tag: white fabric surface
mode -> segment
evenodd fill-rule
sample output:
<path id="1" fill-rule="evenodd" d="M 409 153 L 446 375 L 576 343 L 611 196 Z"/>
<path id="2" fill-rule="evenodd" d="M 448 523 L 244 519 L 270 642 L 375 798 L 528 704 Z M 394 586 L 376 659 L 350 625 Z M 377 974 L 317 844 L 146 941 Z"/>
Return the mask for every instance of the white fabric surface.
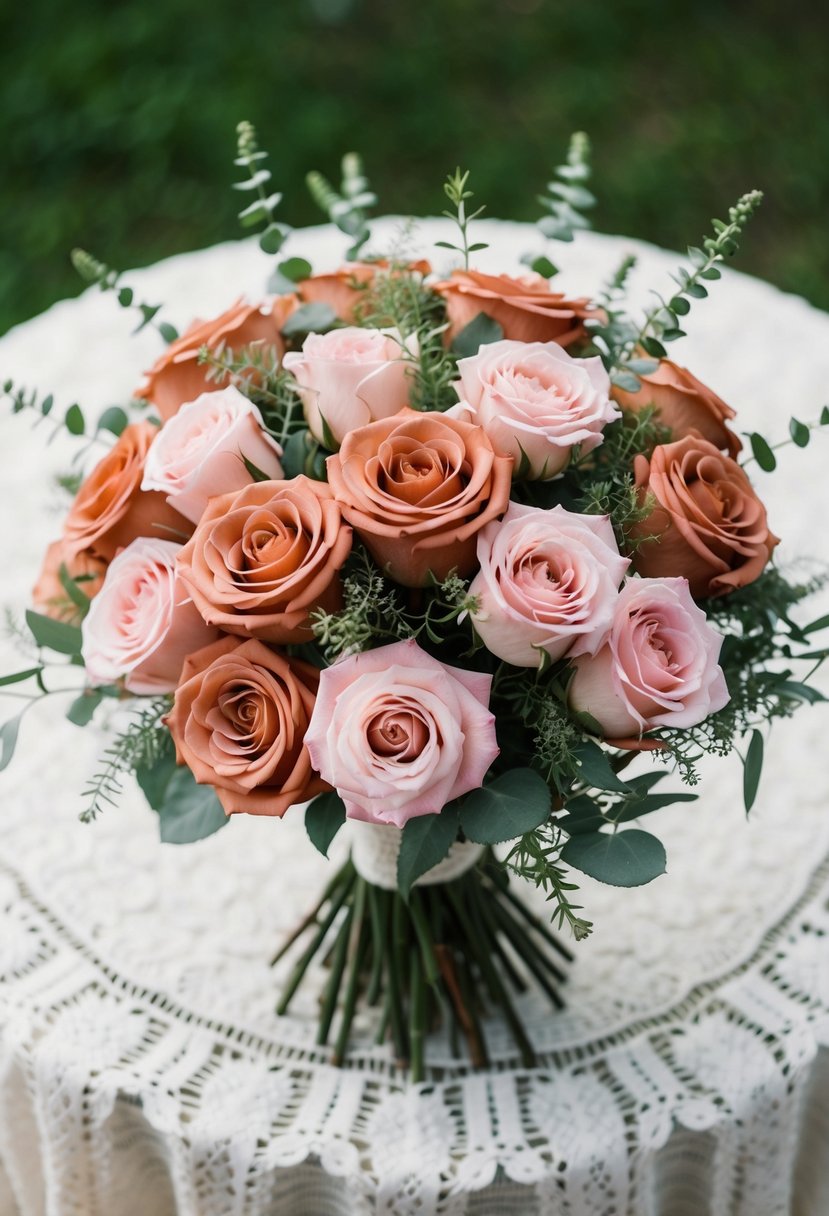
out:
<path id="1" fill-rule="evenodd" d="M 209 840 L 183 848 L 158 844 L 155 820 L 134 790 L 90 827 L 78 823 L 79 795 L 104 734 L 65 723 L 65 698 L 53 697 L 26 716 L 16 759 L 0 785 L 0 1216 L 369 1216 L 461 1216 L 819 1216 L 829 1211 L 829 947 L 829 802 L 824 709 L 807 709 L 772 732 L 762 793 L 748 823 L 743 814 L 737 757 L 709 764 L 700 802 L 662 812 L 652 822 L 668 847 L 668 874 L 644 889 L 621 891 L 583 880 L 583 901 L 595 934 L 578 948 L 562 1014 L 529 996 L 521 1009 L 540 1054 L 537 1070 L 521 1070 L 508 1038 L 495 1023 L 487 1028 L 494 1064 L 488 1074 L 471 1074 L 440 1039 L 432 1045 L 430 1081 L 416 1089 L 401 1078 L 364 1024 L 348 1068 L 336 1071 L 314 1045 L 315 984 L 306 984 L 288 1018 L 274 1016 L 275 993 L 291 959 L 273 973 L 267 962 L 330 872 L 304 836 L 300 812 L 278 821 L 239 817 Z M 693 312 L 676 354 L 740 411 L 739 425 L 783 439 L 790 413 L 812 419 L 829 397 L 829 317 L 757 281 L 731 272 Z M 0 374 L 96 409 L 126 398 L 162 343 L 151 330 L 130 341 L 132 318 L 96 289 L 11 332 L 0 343 Z M 0 415 L 2 598 L 21 614 L 46 541 L 58 534 L 63 501 L 46 477 L 66 468 L 76 445 L 61 435 L 47 449 L 44 426 Z M 182 327 L 193 314 L 212 316 L 241 293 L 261 294 L 267 260 L 250 241 L 171 259 L 126 279 Z M 787 560 L 829 558 L 825 436 L 818 436 L 806 451 L 783 450 L 779 474 L 756 477 Z M 642 259 L 632 281 L 641 303 L 649 286 L 664 286 L 677 257 L 625 239 L 587 235 L 555 250 L 565 288 L 590 292 L 630 249 Z M 489 222 L 475 228 L 493 247 L 478 257 L 480 268 L 515 270 L 521 253 L 538 243 L 530 227 Z M 318 270 L 338 265 L 346 241 L 322 227 L 293 235 L 288 253 L 309 255 Z M 4 640 L 0 672 L 23 665 L 20 641 Z M 417 230 L 423 249 L 448 231 L 443 221 L 428 221 Z M 377 226 L 381 244 L 396 225 Z"/>

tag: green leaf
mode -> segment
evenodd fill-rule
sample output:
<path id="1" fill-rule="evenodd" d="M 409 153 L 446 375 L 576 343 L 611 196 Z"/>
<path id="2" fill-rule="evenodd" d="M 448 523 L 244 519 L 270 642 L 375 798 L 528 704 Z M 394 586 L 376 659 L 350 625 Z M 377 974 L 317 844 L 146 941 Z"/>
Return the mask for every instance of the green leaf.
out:
<path id="1" fill-rule="evenodd" d="M 807 446 L 810 440 L 811 434 L 809 427 L 792 416 L 789 425 L 789 429 L 791 437 L 796 446 L 803 448 Z"/>
<path id="2" fill-rule="evenodd" d="M 120 306 L 126 308 L 132 305 L 134 297 L 134 293 L 132 289 L 128 287 L 123 287 L 117 291 L 117 299 Z"/>
<path id="3" fill-rule="evenodd" d="M 81 618 L 85 618 L 91 603 L 91 599 L 84 592 L 79 584 L 70 574 L 65 564 L 61 563 L 59 570 L 59 580 L 69 599 L 78 609 Z"/>
<path id="4" fill-rule="evenodd" d="M 615 886 L 632 887 L 646 884 L 666 871 L 666 858 L 665 848 L 655 836 L 639 829 L 629 829 L 613 833 L 598 832 L 570 837 L 562 849 L 561 860 L 599 881 Z"/>
<path id="5" fill-rule="evenodd" d="M 83 435 L 85 428 L 85 422 L 83 413 L 79 405 L 73 404 L 68 409 L 65 416 L 64 423 L 68 431 L 74 435 Z"/>
<path id="6" fill-rule="evenodd" d="M 762 770 L 764 753 L 764 744 L 763 737 L 760 731 L 755 729 L 752 733 L 744 763 L 743 785 L 744 801 L 746 813 L 750 811 L 756 799 Z"/>
<path id="7" fill-rule="evenodd" d="M 0 728 L 0 771 L 6 768 L 14 755 L 22 714 L 21 714 L 3 724 Z"/>
<path id="8" fill-rule="evenodd" d="M 67 719 L 74 724 L 80 727 L 86 726 L 91 720 L 96 709 L 103 699 L 104 694 L 98 689 L 88 689 L 73 701 L 66 715 Z"/>
<path id="9" fill-rule="evenodd" d="M 488 785 L 473 791 L 464 798 L 460 811 L 460 822 L 464 833 L 469 840 L 488 845 L 514 839 L 536 828 L 547 819 L 550 812 L 551 798 L 549 787 L 538 773 L 528 768 L 517 768 L 504 773 Z"/>
<path id="10" fill-rule="evenodd" d="M 273 480 L 270 476 L 264 472 L 243 454 L 241 455 L 247 471 L 255 483 Z"/>
<path id="11" fill-rule="evenodd" d="M 312 264 L 307 260 L 300 257 L 294 257 L 281 262 L 278 266 L 279 272 L 287 279 L 295 283 L 310 277 L 312 273 Z"/>
<path id="12" fill-rule="evenodd" d="M 397 866 L 397 877 L 398 887 L 404 899 L 408 900 L 410 891 L 416 880 L 445 858 L 458 833 L 458 808 L 450 805 L 437 814 L 424 815 L 409 819 L 403 828 Z"/>
<path id="13" fill-rule="evenodd" d="M 761 469 L 766 472 L 771 472 L 776 468 L 777 462 L 776 458 L 771 448 L 763 436 L 755 432 L 748 435 L 753 455 Z"/>
<path id="14" fill-rule="evenodd" d="M 303 336 L 313 332 L 325 332 L 332 328 L 337 319 L 335 311 L 330 305 L 318 302 L 314 302 L 303 305 L 290 315 L 282 326 L 282 333 L 284 337 Z"/>
<path id="15" fill-rule="evenodd" d="M 698 800 L 698 794 L 684 792 L 646 795 L 621 803 L 619 813 L 611 812 L 608 817 L 610 821 L 618 823 L 627 822 L 666 807 L 679 803 L 684 803 Z"/>
<path id="16" fill-rule="evenodd" d="M 647 336 L 642 338 L 641 343 L 642 346 L 648 354 L 656 358 L 665 358 L 667 353 L 663 344 L 655 338 Z"/>
<path id="17" fill-rule="evenodd" d="M 137 782 L 152 809 L 159 812 L 163 805 L 169 784 L 177 766 L 174 747 L 170 738 L 169 745 L 161 756 L 150 766 L 141 765 L 134 770 Z"/>
<path id="18" fill-rule="evenodd" d="M 275 224 L 269 224 L 259 239 L 260 248 L 267 254 L 277 254 L 285 241 L 287 233 L 283 225 Z"/>
<path id="19" fill-rule="evenodd" d="M 301 474 L 304 470 L 305 460 L 309 453 L 309 439 L 310 433 L 306 430 L 294 432 L 285 443 L 281 460 L 284 477 L 289 480 Z"/>
<path id="20" fill-rule="evenodd" d="M 5 676 L 0 677 L 0 687 L 22 682 L 40 674 L 43 670 L 43 666 L 38 666 L 19 672 Z"/>
<path id="21" fill-rule="evenodd" d="M 178 331 L 175 326 L 167 322 L 161 322 L 158 326 L 158 330 L 163 340 L 169 344 L 175 341 L 178 337 Z"/>
<path id="22" fill-rule="evenodd" d="M 79 655 L 81 651 L 82 633 L 79 627 L 56 620 L 31 610 L 27 610 L 25 615 L 27 624 L 38 646 L 44 647 L 63 654 Z"/>
<path id="23" fill-rule="evenodd" d="M 305 816 L 306 831 L 312 843 L 323 856 L 327 858 L 330 845 L 346 819 L 346 810 L 344 802 L 335 790 L 318 796 L 311 801 L 306 809 Z"/>
<path id="24" fill-rule="evenodd" d="M 614 771 L 608 756 L 596 742 L 584 741 L 574 749 L 573 754 L 579 766 L 579 776 L 589 786 L 596 789 L 629 793 L 631 788 L 623 782 Z"/>
<path id="25" fill-rule="evenodd" d="M 96 429 L 98 432 L 105 430 L 116 436 L 120 435 L 128 424 L 129 419 L 125 410 L 119 406 L 111 406 L 104 410 L 98 419 Z"/>
<path id="26" fill-rule="evenodd" d="M 529 266 L 534 272 L 541 275 L 546 278 L 554 277 L 558 273 L 558 269 L 550 259 L 544 255 L 535 256 L 528 254 L 521 258 L 522 263 Z"/>
<path id="27" fill-rule="evenodd" d="M 829 425 L 829 404 L 822 407 L 821 413 L 819 419 L 819 425 L 823 426 L 825 425 Z"/>
<path id="28" fill-rule="evenodd" d="M 807 635 L 829 627 L 829 615 L 825 615 L 803 627 L 802 634 Z"/>
<path id="29" fill-rule="evenodd" d="M 168 781 L 161 805 L 157 808 L 160 819 L 160 838 L 163 843 L 179 844 L 192 843 L 213 834 L 227 824 L 228 818 L 211 785 L 198 785 L 187 766 L 177 766 Z"/>
<path id="30" fill-rule="evenodd" d="M 474 356 L 482 345 L 501 340 L 505 334 L 500 324 L 485 313 L 480 311 L 457 335 L 451 345 L 452 351 L 460 357 L 469 357 Z"/>
<path id="31" fill-rule="evenodd" d="M 680 295 L 672 297 L 669 302 L 669 306 L 673 312 L 681 316 L 690 313 L 690 303 Z"/>

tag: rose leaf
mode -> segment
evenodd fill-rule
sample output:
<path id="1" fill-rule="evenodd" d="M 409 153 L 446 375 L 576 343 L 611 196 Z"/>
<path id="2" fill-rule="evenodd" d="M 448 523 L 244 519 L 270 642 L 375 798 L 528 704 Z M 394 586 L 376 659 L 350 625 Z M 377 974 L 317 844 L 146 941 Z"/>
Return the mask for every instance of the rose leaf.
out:
<path id="1" fill-rule="evenodd" d="M 503 329 L 499 323 L 483 312 L 479 312 L 455 337 L 451 346 L 452 351 L 459 357 L 468 357 L 476 355 L 482 345 L 501 340 L 504 335 Z"/>
<path id="2" fill-rule="evenodd" d="M 488 845 L 514 839 L 540 826 L 547 818 L 550 811 L 551 799 L 549 787 L 539 774 L 528 768 L 516 768 L 503 774 L 489 784 L 471 792 L 463 801 L 460 813 L 463 832 L 470 841 Z"/>
<path id="3" fill-rule="evenodd" d="M 317 796 L 309 803 L 305 813 L 305 828 L 311 842 L 326 859 L 330 845 L 345 821 L 346 811 L 344 802 L 334 790 Z"/>
<path id="4" fill-rule="evenodd" d="M 629 829 L 612 833 L 600 831 L 572 836 L 563 847 L 561 854 L 562 861 L 599 881 L 616 886 L 629 887 L 645 885 L 666 871 L 666 858 L 664 846 L 655 836 L 639 829 Z"/>
<path id="5" fill-rule="evenodd" d="M 158 808 L 160 823 L 160 838 L 163 843 L 179 844 L 192 843 L 213 834 L 227 824 L 228 818 L 212 787 L 197 784 L 190 770 L 185 765 L 175 768 L 167 784 L 163 800 Z"/>
<path id="6" fill-rule="evenodd" d="M 458 824 L 458 810 L 451 806 L 443 809 L 440 813 L 423 815 L 409 819 L 403 828 L 397 866 L 398 887 L 404 899 L 408 901 L 409 893 L 416 880 L 444 859 L 457 836 Z"/>

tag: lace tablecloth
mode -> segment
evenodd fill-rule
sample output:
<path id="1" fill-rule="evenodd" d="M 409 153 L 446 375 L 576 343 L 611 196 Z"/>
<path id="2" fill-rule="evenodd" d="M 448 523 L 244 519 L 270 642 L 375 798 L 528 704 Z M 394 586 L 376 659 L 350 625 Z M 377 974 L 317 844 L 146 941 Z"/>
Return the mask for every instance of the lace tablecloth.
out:
<path id="1" fill-rule="evenodd" d="M 364 1027 L 348 1068 L 335 1070 L 313 1042 L 314 995 L 306 990 L 289 1019 L 273 1013 L 277 976 L 267 965 L 277 943 L 312 901 L 327 868 L 304 837 L 301 812 L 277 822 L 238 816 L 216 836 L 189 847 L 161 846 L 154 818 L 132 789 L 92 827 L 78 823 L 79 792 L 93 769 L 102 734 L 69 726 L 57 696 L 24 719 L 18 754 L 0 785 L 0 1216 L 351 1216 L 355 1214 L 502 1216 L 817 1216 L 829 1212 L 829 944 L 829 786 L 826 712 L 809 708 L 773 732 L 761 795 L 748 823 L 742 810 L 738 759 L 709 764 L 701 801 L 659 813 L 669 873 L 648 887 L 628 892 L 582 883 L 595 934 L 579 948 L 563 1014 L 527 999 L 522 1011 L 541 1054 L 536 1070 L 522 1069 L 506 1036 L 489 1026 L 493 1068 L 472 1074 L 438 1041 L 431 1056 L 439 1068 L 420 1088 L 408 1086 Z M 783 438 L 790 413 L 813 418 L 829 397 L 829 318 L 764 284 L 731 272 L 692 313 L 678 355 L 740 411 L 740 424 Z M 150 330 L 130 341 L 133 317 L 95 290 L 15 330 L 0 342 L 0 374 L 96 409 L 126 398 L 161 342 Z M 74 444 L 61 436 L 46 448 L 46 426 L 0 417 L 2 598 L 21 614 L 44 546 L 59 531 L 61 493 L 44 491 L 48 474 L 68 468 Z M 267 261 L 252 242 L 177 257 L 127 279 L 174 322 L 217 312 L 240 293 L 261 294 Z M 781 452 L 782 473 L 758 482 L 787 557 L 829 558 L 827 443 L 818 436 L 807 450 Z M 565 287 L 594 290 L 628 250 L 641 258 L 632 285 L 642 303 L 650 286 L 664 286 L 677 257 L 618 237 L 586 236 L 555 250 Z M 519 255 L 537 242 L 529 227 L 490 222 L 475 231 L 493 247 L 479 256 L 481 268 L 517 269 Z M 344 237 L 323 227 L 295 234 L 288 249 L 327 269 L 343 257 Z M 2 642 L 2 671 L 20 663 L 20 642 Z M 449 233 L 441 220 L 419 227 L 422 246 Z"/>

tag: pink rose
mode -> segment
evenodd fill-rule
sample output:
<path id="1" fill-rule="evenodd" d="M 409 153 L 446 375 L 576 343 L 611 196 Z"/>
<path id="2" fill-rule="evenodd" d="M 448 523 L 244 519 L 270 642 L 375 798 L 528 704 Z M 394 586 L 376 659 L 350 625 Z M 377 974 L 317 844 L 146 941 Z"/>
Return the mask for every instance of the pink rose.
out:
<path id="1" fill-rule="evenodd" d="M 717 662 L 723 638 L 708 622 L 705 614 L 693 601 L 686 578 L 636 578 L 629 581 L 618 596 L 614 620 L 607 644 L 593 657 L 577 658 L 568 696 L 572 709 L 594 718 L 607 738 L 627 738 L 659 726 L 689 728 L 725 706 L 730 699 L 722 671 Z"/>
<path id="2" fill-rule="evenodd" d="M 498 754 L 494 717 L 488 708 L 491 676 L 450 667 L 431 657 L 412 640 L 399 642 L 339 661 L 321 672 L 317 701 L 305 739 L 314 768 L 343 797 L 349 818 L 401 827 L 412 817 L 437 813 L 451 800 L 480 786 L 489 767 Z"/>
<path id="3" fill-rule="evenodd" d="M 472 614 L 474 625 L 486 647 L 499 658 L 516 666 L 539 667 L 544 652 L 554 661 L 567 655 L 594 654 L 604 642 L 612 624 L 619 586 L 630 561 L 620 555 L 608 517 L 574 514 L 559 505 L 549 510 L 511 503 L 502 521 L 489 523 L 478 535 L 477 553 L 481 568 L 470 585 L 470 594 L 478 597 L 478 607 Z"/>
<path id="4" fill-rule="evenodd" d="M 175 564 L 181 545 L 168 541 L 140 536 L 118 554 L 108 567 L 103 587 L 93 600 L 82 626 L 82 655 L 91 684 L 109 684 L 123 677 L 126 688 L 136 694 L 154 694 L 172 691 L 176 688 L 185 659 L 190 654 L 218 638 L 218 631 L 205 623 L 189 597 L 189 592 L 176 575 Z"/>
<path id="5" fill-rule="evenodd" d="M 316 439 L 324 444 L 332 438 L 339 445 L 350 431 L 395 414 L 408 404 L 410 388 L 410 356 L 417 352 L 417 338 L 402 339 L 398 331 L 345 327 L 323 334 L 309 334 L 301 351 L 284 356 L 283 365 L 295 378 L 309 428 Z"/>
<path id="6" fill-rule="evenodd" d="M 454 385 L 461 402 L 450 411 L 483 426 L 497 451 L 514 457 L 516 475 L 545 480 L 554 477 L 567 465 L 573 447 L 577 445 L 584 454 L 602 443 L 604 426 L 622 415 L 609 398 L 611 384 L 599 357 L 575 359 L 555 342 L 526 342 L 503 340 L 481 346 L 477 355 L 459 360 L 460 382 Z"/>
<path id="7" fill-rule="evenodd" d="M 260 411 L 237 388 L 230 386 L 218 391 L 205 392 L 179 410 L 161 429 L 151 444 L 146 458 L 141 489 L 166 493 L 167 502 L 193 523 L 199 522 L 209 498 L 241 489 L 255 481 L 246 466 L 245 459 L 273 480 L 282 478 L 279 445 L 266 433 Z"/>

